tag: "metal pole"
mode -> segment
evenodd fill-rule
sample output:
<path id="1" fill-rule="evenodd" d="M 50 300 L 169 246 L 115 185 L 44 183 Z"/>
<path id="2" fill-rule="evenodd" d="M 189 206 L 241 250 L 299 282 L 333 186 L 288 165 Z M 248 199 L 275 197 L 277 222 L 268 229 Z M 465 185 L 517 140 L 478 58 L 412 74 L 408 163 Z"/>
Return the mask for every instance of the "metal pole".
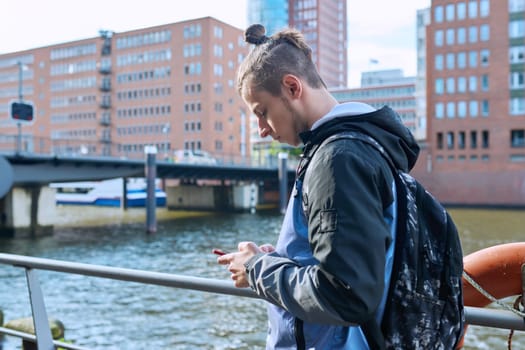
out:
<path id="1" fill-rule="evenodd" d="M 23 65 L 21 61 L 18 61 L 17 64 L 18 64 L 19 76 L 19 92 L 19 102 L 23 104 Z M 21 151 L 22 145 L 22 131 L 21 122 L 18 122 L 17 125 L 18 132 L 16 148 L 16 152 L 18 155 Z"/>
<path id="2" fill-rule="evenodd" d="M 156 195 L 155 191 L 156 171 L 156 158 L 157 148 L 154 146 L 145 146 L 146 160 L 146 170 L 145 168 L 146 178 L 147 193 L 146 204 L 146 219 L 147 233 L 154 233 L 157 231 L 156 218 Z"/>
<path id="3" fill-rule="evenodd" d="M 288 154 L 283 152 L 278 153 L 279 164 L 278 168 L 279 184 L 280 211 L 283 215 L 285 213 L 287 205 L 288 191 L 288 181 L 287 162 Z"/>

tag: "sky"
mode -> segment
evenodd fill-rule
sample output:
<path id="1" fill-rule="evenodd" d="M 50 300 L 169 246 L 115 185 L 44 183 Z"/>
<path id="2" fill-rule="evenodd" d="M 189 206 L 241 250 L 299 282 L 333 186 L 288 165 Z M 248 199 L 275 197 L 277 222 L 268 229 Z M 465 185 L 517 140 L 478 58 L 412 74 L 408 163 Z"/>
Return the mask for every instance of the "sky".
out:
<path id="1" fill-rule="evenodd" d="M 246 12 L 246 0 L 149 0 L 145 1 L 133 0 L 10 0 L 4 2 L 0 16 L 0 54 L 8 53 L 66 42 L 96 37 L 101 29 L 121 32 L 202 17 L 211 16 L 241 29 L 245 29 L 247 25 Z M 430 6 L 430 0 L 347 0 L 348 18 L 349 86 L 358 88 L 362 71 L 390 69 L 402 69 L 406 76 L 416 75 L 416 11 Z"/>

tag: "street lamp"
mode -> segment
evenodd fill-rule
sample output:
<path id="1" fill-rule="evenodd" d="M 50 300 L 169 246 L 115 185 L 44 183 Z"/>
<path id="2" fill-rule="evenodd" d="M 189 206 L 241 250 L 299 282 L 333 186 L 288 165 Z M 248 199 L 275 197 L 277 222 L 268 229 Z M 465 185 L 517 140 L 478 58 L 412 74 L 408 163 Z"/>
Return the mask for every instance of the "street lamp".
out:
<path id="1" fill-rule="evenodd" d="M 18 85 L 19 103 L 23 105 L 23 71 L 28 69 L 26 65 L 25 65 L 20 61 L 17 62 L 18 67 L 18 71 L 19 75 L 18 80 Z M 18 135 L 17 137 L 16 152 L 17 154 L 21 152 L 22 140 L 22 124 L 19 119 L 17 122 Z"/>

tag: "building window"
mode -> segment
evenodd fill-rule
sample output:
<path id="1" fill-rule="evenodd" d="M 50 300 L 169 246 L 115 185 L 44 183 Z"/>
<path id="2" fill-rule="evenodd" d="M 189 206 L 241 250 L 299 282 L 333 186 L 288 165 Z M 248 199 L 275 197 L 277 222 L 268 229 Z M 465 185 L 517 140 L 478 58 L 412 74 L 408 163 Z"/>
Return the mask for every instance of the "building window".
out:
<path id="1" fill-rule="evenodd" d="M 437 119 L 441 119 L 444 118 L 444 104 L 440 102 L 435 104 L 435 115 Z"/>
<path id="2" fill-rule="evenodd" d="M 489 116 L 490 111 L 490 107 L 489 102 L 488 100 L 483 100 L 482 103 L 482 116 Z"/>
<path id="3" fill-rule="evenodd" d="M 481 90 L 484 91 L 489 91 L 489 79 L 488 74 L 483 74 L 481 77 Z"/>
<path id="4" fill-rule="evenodd" d="M 520 38 L 524 36 L 525 36 L 525 20 L 514 20 L 509 22 L 509 37 L 512 38 Z"/>
<path id="5" fill-rule="evenodd" d="M 442 132 L 438 132 L 437 135 L 436 139 L 437 143 L 437 149 L 443 149 L 443 134 Z"/>
<path id="6" fill-rule="evenodd" d="M 470 51 L 469 54 L 469 67 L 472 68 L 476 68 L 478 63 L 478 52 L 476 51 Z"/>
<path id="7" fill-rule="evenodd" d="M 480 51 L 480 62 L 481 66 L 488 66 L 489 64 L 489 60 L 490 52 L 488 49 L 484 49 Z"/>
<path id="8" fill-rule="evenodd" d="M 477 0 L 470 0 L 468 3 L 468 16 L 470 19 L 477 18 L 478 14 L 478 5 Z"/>
<path id="9" fill-rule="evenodd" d="M 490 1 L 488 0 L 480 0 L 479 11 L 480 13 L 480 17 L 488 17 L 490 14 Z"/>
<path id="10" fill-rule="evenodd" d="M 466 29 L 465 27 L 461 27 L 457 29 L 457 43 L 460 44 L 465 44 L 466 40 Z"/>
<path id="11" fill-rule="evenodd" d="M 483 130 L 482 133 L 482 148 L 486 149 L 489 148 L 489 131 L 487 130 Z"/>
<path id="12" fill-rule="evenodd" d="M 443 47 L 443 43 L 444 35 L 443 30 L 437 30 L 435 33 L 435 39 L 434 37 L 435 46 L 441 47 L 442 45 Z"/>
<path id="13" fill-rule="evenodd" d="M 522 71 L 518 71 L 516 72 L 511 72 L 510 77 L 510 88 L 513 89 L 517 89 L 522 88 L 525 86 L 524 81 L 524 72 Z"/>
<path id="14" fill-rule="evenodd" d="M 474 118 L 478 116 L 479 112 L 479 106 L 478 101 L 472 100 L 473 101 L 469 101 L 469 115 Z"/>
<path id="15" fill-rule="evenodd" d="M 454 45 L 455 41 L 455 30 L 453 29 L 447 29 L 446 32 L 446 44 L 449 45 Z"/>
<path id="16" fill-rule="evenodd" d="M 449 149 L 453 149 L 454 147 L 454 133 L 452 132 L 447 132 L 447 148 Z"/>
<path id="17" fill-rule="evenodd" d="M 457 89 L 458 93 L 465 93 L 467 88 L 466 78 L 463 76 L 459 77 L 458 76 L 457 83 Z"/>
<path id="18" fill-rule="evenodd" d="M 439 54 L 435 56 L 435 69 L 439 71 L 443 70 L 443 55 Z"/>
<path id="19" fill-rule="evenodd" d="M 458 117 L 461 118 L 465 118 L 467 114 L 467 105 L 466 101 L 459 101 L 458 104 L 457 109 L 458 113 Z"/>
<path id="20" fill-rule="evenodd" d="M 511 130 L 511 135 L 510 146 L 513 148 L 525 148 L 525 129 L 517 129 L 515 130 Z"/>
<path id="21" fill-rule="evenodd" d="M 469 79 L 469 92 L 476 92 L 477 90 L 477 77 L 475 76 L 470 76 Z"/>
<path id="22" fill-rule="evenodd" d="M 525 46 L 514 46 L 509 48 L 509 62 L 512 64 L 517 63 L 521 63 L 525 62 Z"/>
<path id="23" fill-rule="evenodd" d="M 455 17 L 455 8 L 454 4 L 447 4 L 446 7 L 445 11 L 446 13 L 446 21 L 454 21 Z"/>
<path id="24" fill-rule="evenodd" d="M 510 103 L 510 114 L 513 115 L 520 115 L 525 114 L 525 98 L 521 97 L 517 97 L 515 98 L 511 98 Z"/>
<path id="25" fill-rule="evenodd" d="M 442 78 L 439 78 L 435 80 L 435 90 L 436 94 L 440 95 L 444 93 L 444 83 Z"/>
<path id="26" fill-rule="evenodd" d="M 509 12 L 520 12 L 525 11 L 525 1 L 521 0 L 509 0 Z"/>
<path id="27" fill-rule="evenodd" d="M 465 149 L 465 140 L 466 138 L 465 133 L 464 131 L 460 131 L 458 134 L 458 148 L 461 149 Z"/>
<path id="28" fill-rule="evenodd" d="M 447 112 L 447 117 L 453 119 L 451 118 L 455 118 L 455 103 L 453 102 L 448 102 L 446 106 L 447 109 L 446 114 Z"/>
<path id="29" fill-rule="evenodd" d="M 452 70 L 455 68 L 455 54 L 453 53 L 447 53 L 446 56 L 446 65 L 447 69 Z"/>
<path id="30" fill-rule="evenodd" d="M 449 94 L 454 94 L 455 92 L 455 79 L 452 77 L 448 78 L 447 77 L 446 84 L 446 92 Z"/>
<path id="31" fill-rule="evenodd" d="M 459 52 L 457 55 L 457 65 L 458 69 L 465 69 L 466 67 L 466 53 L 464 52 Z"/>
<path id="32" fill-rule="evenodd" d="M 478 40 L 478 27 L 476 26 L 470 26 L 469 29 L 468 40 L 469 38 L 469 43 L 476 43 Z"/>
<path id="33" fill-rule="evenodd" d="M 434 20 L 436 23 L 440 23 L 443 22 L 444 16 L 443 6 L 436 6 L 434 9 Z"/>
<path id="34" fill-rule="evenodd" d="M 480 41 L 489 41 L 490 39 L 490 26 L 487 24 L 485 24 L 480 26 Z"/>
<path id="35" fill-rule="evenodd" d="M 457 19 L 460 20 L 464 20 L 466 17 L 466 6 L 465 2 L 460 2 L 457 4 L 456 15 Z"/>
<path id="36" fill-rule="evenodd" d="M 470 134 L 470 148 L 472 149 L 476 149 L 477 147 L 477 132 L 475 131 L 471 131 Z"/>

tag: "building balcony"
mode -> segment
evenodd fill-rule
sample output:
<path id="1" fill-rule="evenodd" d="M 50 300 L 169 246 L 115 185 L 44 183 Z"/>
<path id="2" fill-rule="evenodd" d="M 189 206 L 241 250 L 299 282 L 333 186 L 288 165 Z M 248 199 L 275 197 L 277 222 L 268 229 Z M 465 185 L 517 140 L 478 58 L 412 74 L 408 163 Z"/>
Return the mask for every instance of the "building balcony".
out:
<path id="1" fill-rule="evenodd" d="M 104 116 L 99 119 L 99 122 L 102 127 L 103 126 L 107 126 L 111 125 L 111 118 L 108 116 Z"/>
<path id="2" fill-rule="evenodd" d="M 112 70 L 111 66 L 102 66 L 104 67 L 100 67 L 99 70 L 100 73 L 106 75 L 111 74 Z"/>
<path id="3" fill-rule="evenodd" d="M 104 100 L 100 103 L 100 107 L 104 109 L 110 109 L 111 107 L 111 101 L 109 100 Z"/>
<path id="4" fill-rule="evenodd" d="M 105 143 L 111 143 L 111 135 L 109 134 L 102 134 L 100 138 L 100 142 Z"/>
<path id="5" fill-rule="evenodd" d="M 100 90 L 104 92 L 107 92 L 111 91 L 111 84 L 109 83 L 103 83 L 102 85 L 101 83 Z"/>

